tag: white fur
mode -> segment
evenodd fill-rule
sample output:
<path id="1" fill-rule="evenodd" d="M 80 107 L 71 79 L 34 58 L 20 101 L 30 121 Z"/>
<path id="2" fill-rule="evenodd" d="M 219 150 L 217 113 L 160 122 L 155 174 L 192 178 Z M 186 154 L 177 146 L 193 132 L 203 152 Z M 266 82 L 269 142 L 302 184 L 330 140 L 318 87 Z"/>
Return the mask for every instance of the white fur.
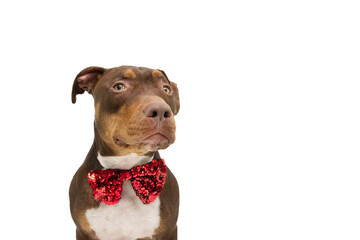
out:
<path id="1" fill-rule="evenodd" d="M 124 156 L 102 156 L 99 152 L 97 157 L 100 163 L 104 168 L 113 169 L 130 169 L 134 167 L 135 166 L 144 164 L 150 162 L 153 158 L 153 156 L 140 156 L 134 153 Z"/>
<path id="2" fill-rule="evenodd" d="M 98 208 L 88 209 L 85 213 L 89 224 L 92 230 L 93 229 L 100 240 L 134 240 L 140 238 L 151 237 L 159 226 L 160 222 L 160 198 L 158 197 L 155 201 L 148 205 L 143 204 L 134 191 L 130 181 L 125 181 L 123 184 L 123 191 L 120 201 L 114 205 L 108 205 L 101 203 Z M 135 154 L 119 157 L 104 157 L 99 154 L 98 158 L 103 167 L 108 168 L 114 168 L 129 169 L 137 165 L 143 164 L 152 160 L 152 157 L 148 157 L 138 156 Z"/>

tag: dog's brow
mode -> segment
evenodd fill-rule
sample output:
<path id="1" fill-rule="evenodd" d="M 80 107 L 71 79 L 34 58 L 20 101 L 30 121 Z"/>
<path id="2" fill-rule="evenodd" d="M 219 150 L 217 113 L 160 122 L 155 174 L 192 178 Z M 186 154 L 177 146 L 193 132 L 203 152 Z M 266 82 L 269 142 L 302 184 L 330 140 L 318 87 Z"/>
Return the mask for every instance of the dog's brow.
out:
<path id="1" fill-rule="evenodd" d="M 129 79 L 133 79 L 137 76 L 136 75 L 131 69 L 129 69 L 125 71 L 123 75 L 124 78 Z"/>
<path id="2" fill-rule="evenodd" d="M 152 73 L 152 76 L 155 78 L 160 78 L 165 82 L 169 84 L 170 84 L 170 82 L 167 78 L 162 72 L 158 70 L 154 70 Z"/>
<path id="3" fill-rule="evenodd" d="M 153 70 L 152 72 L 152 76 L 156 78 L 159 78 L 164 75 L 158 70 Z"/>

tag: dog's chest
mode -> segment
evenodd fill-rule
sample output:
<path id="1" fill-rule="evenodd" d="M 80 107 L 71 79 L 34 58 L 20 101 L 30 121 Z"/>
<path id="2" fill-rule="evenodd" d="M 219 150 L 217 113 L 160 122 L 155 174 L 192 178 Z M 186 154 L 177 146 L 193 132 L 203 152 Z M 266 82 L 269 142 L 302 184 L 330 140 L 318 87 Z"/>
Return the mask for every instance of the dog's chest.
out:
<path id="1" fill-rule="evenodd" d="M 129 181 L 125 181 L 123 184 L 123 192 L 120 201 L 114 205 L 108 205 L 101 203 L 99 207 L 95 209 L 88 209 L 85 213 L 86 216 L 91 229 L 96 233 L 97 237 L 101 240 L 133 240 L 140 238 L 151 237 L 160 224 L 160 198 L 158 197 L 155 201 L 148 205 L 144 205 L 136 195 Z"/>

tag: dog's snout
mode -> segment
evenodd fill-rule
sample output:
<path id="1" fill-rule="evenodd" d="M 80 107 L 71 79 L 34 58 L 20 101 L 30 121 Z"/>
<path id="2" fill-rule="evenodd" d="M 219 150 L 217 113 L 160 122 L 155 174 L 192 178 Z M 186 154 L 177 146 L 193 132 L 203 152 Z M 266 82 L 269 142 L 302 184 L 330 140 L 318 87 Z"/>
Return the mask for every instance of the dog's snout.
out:
<path id="1" fill-rule="evenodd" d="M 146 117 L 151 118 L 155 121 L 163 121 L 172 116 L 172 112 L 169 106 L 165 103 L 159 102 L 155 102 L 157 103 L 152 103 L 147 106 L 143 111 Z"/>

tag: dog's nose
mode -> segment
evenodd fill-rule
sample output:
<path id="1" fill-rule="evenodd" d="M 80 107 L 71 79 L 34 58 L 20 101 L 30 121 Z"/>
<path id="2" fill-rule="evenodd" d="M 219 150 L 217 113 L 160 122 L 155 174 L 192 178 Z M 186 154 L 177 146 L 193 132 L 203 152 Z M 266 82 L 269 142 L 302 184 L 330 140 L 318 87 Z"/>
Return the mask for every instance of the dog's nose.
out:
<path id="1" fill-rule="evenodd" d="M 160 122 L 161 122 L 172 116 L 172 112 L 169 106 L 165 103 L 159 102 L 155 102 L 157 103 L 152 103 L 147 106 L 143 111 L 146 117 L 151 118 L 155 121 Z"/>

